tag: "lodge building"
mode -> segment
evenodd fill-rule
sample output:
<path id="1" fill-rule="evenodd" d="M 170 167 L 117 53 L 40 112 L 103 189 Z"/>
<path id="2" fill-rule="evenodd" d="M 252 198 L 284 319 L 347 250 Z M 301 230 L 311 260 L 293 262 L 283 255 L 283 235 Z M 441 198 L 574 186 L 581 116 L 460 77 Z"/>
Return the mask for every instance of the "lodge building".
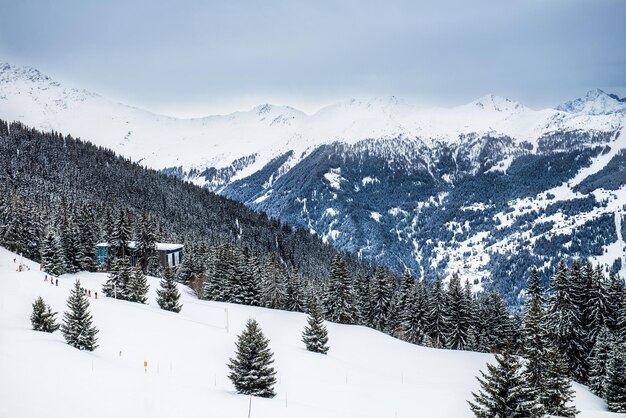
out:
<path id="1" fill-rule="evenodd" d="M 177 266 L 182 263 L 183 257 L 183 250 L 184 246 L 182 244 L 166 243 L 156 243 L 155 245 L 161 267 L 165 268 L 167 267 L 172 268 Z M 107 270 L 109 261 L 108 252 L 110 246 L 107 242 L 103 242 L 96 245 L 97 251 L 98 268 L 101 270 Z M 136 241 L 130 241 L 128 245 L 130 262 L 133 267 L 136 263 L 137 257 L 136 251 L 137 247 Z"/>

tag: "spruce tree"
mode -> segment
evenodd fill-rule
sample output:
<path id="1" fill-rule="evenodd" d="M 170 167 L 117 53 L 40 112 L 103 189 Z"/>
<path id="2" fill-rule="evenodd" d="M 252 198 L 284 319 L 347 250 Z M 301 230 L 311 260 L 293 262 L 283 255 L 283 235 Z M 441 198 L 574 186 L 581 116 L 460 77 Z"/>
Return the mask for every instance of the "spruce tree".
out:
<path id="1" fill-rule="evenodd" d="M 174 312 L 180 312 L 183 306 L 179 303 L 180 295 L 174 277 L 168 266 L 164 271 L 162 279 L 160 283 L 160 289 L 157 290 L 157 302 L 161 309 Z"/>
<path id="2" fill-rule="evenodd" d="M 428 299 L 427 288 L 424 279 L 412 284 L 411 288 L 408 292 L 408 296 L 405 302 L 405 308 L 402 314 L 403 340 L 416 344 L 422 343 L 428 333 L 427 325 L 428 305 Z"/>
<path id="3" fill-rule="evenodd" d="M 449 283 L 446 298 L 444 317 L 445 327 L 444 331 L 446 347 L 450 349 L 463 350 L 467 342 L 467 338 L 471 320 L 471 301 L 467 299 L 467 295 L 463 291 L 458 274 L 454 273 Z"/>
<path id="4" fill-rule="evenodd" d="M 446 347 L 444 334 L 446 327 L 445 317 L 446 303 L 446 297 L 441 278 L 437 275 L 434 281 L 429 302 L 428 323 L 429 331 L 433 345 L 435 348 Z"/>
<path id="5" fill-rule="evenodd" d="M 49 227 L 45 238 L 43 242 L 41 251 L 42 267 L 43 271 L 54 276 L 60 276 L 65 270 L 64 259 L 57 235 L 53 229 Z"/>
<path id="6" fill-rule="evenodd" d="M 523 346 L 524 354 L 527 360 L 526 373 L 528 383 L 534 387 L 541 387 L 544 365 L 544 358 L 546 353 L 545 340 L 546 335 L 545 328 L 545 304 L 543 292 L 540 282 L 540 275 L 533 266 L 530 276 L 526 296 L 526 311 L 523 324 L 524 345 Z"/>
<path id="7" fill-rule="evenodd" d="M 269 260 L 266 267 L 266 272 L 263 278 L 265 280 L 262 284 L 261 296 L 264 306 L 273 309 L 282 309 L 285 307 L 286 295 L 286 274 L 278 259 L 275 255 L 272 255 Z"/>
<path id="8" fill-rule="evenodd" d="M 305 344 L 308 351 L 324 354 L 328 352 L 329 347 L 327 346 L 328 340 L 328 335 L 327 330 L 323 322 L 323 318 L 321 310 L 316 298 L 313 299 L 309 307 L 309 315 L 307 319 L 308 325 L 304 328 L 302 340 Z"/>
<path id="9" fill-rule="evenodd" d="M 609 411 L 617 413 L 626 413 L 626 343 L 619 343 L 615 342 L 612 347 L 608 363 L 606 369 L 606 377 L 604 387 L 604 396 L 608 406 Z"/>
<path id="10" fill-rule="evenodd" d="M 33 311 L 31 317 L 32 329 L 36 331 L 41 331 L 51 333 L 57 330 L 59 326 L 56 322 L 56 318 L 57 312 L 52 312 L 50 306 L 46 304 L 42 298 L 39 296 L 33 304 Z"/>
<path id="11" fill-rule="evenodd" d="M 111 234 L 109 238 L 109 258 L 123 258 L 128 257 L 131 255 L 128 248 L 131 238 L 131 228 L 127 218 L 127 214 L 124 210 L 120 209 L 113 223 Z"/>
<path id="12" fill-rule="evenodd" d="M 379 331 L 385 331 L 391 318 L 391 309 L 393 293 L 393 286 L 387 277 L 383 268 L 382 267 L 378 267 L 370 286 L 371 298 L 370 302 L 372 326 Z"/>
<path id="13" fill-rule="evenodd" d="M 569 273 L 565 264 L 562 259 L 553 278 L 551 285 L 551 296 L 549 300 L 547 318 L 547 329 L 549 338 L 551 342 L 565 358 L 569 370 L 570 376 L 582 382 L 586 379 L 586 357 L 588 353 L 585 349 L 585 337 L 581 322 L 581 313 L 578 306 L 575 302 L 575 296 L 569 282 Z"/>
<path id="14" fill-rule="evenodd" d="M 600 397 L 604 397 L 604 385 L 606 377 L 606 369 L 610 354 L 614 341 L 614 337 L 606 327 L 603 327 L 597 336 L 594 346 L 589 357 L 590 370 L 589 368 L 589 387 L 592 392 Z"/>
<path id="15" fill-rule="evenodd" d="M 76 280 L 74 287 L 71 292 L 67 302 L 69 310 L 64 313 L 64 318 L 61 330 L 67 343 L 72 346 L 81 350 L 93 351 L 97 347 L 96 342 L 97 342 L 96 335 L 98 331 L 92 324 L 92 317 L 88 310 L 89 306 L 89 302 L 81 288 L 79 280 Z"/>
<path id="16" fill-rule="evenodd" d="M 564 357 L 559 351 L 557 347 L 550 347 L 547 352 L 545 358 L 545 368 L 543 371 L 543 383 L 540 387 L 541 400 L 545 413 L 549 415 L 568 418 L 572 418 L 576 416 L 577 412 L 573 404 L 574 394 L 571 383 L 568 366 Z"/>
<path id="17" fill-rule="evenodd" d="M 231 371 L 229 378 L 233 383 L 238 393 L 263 397 L 274 397 L 275 393 L 273 387 L 276 382 L 275 376 L 276 372 L 271 366 L 273 362 L 273 355 L 269 348 L 269 341 L 264 336 L 257 322 L 253 319 L 249 319 L 246 324 L 246 328 L 238 338 L 236 345 L 236 354 L 235 358 L 231 358 L 228 366 Z"/>
<path id="18" fill-rule="evenodd" d="M 331 274 L 329 279 L 326 297 L 326 313 L 325 317 L 330 321 L 338 323 L 349 324 L 355 323 L 357 319 L 356 314 L 356 309 L 354 301 L 354 295 L 350 278 L 346 265 L 341 256 L 338 254 L 333 257 L 331 264 Z"/>
<path id="19" fill-rule="evenodd" d="M 115 258 L 111 263 L 111 269 L 109 273 L 109 277 L 103 287 L 103 292 L 106 296 L 124 300 L 129 300 L 129 291 L 128 287 L 132 277 L 132 269 L 127 258 Z"/>
<path id="20" fill-rule="evenodd" d="M 148 288 L 147 279 L 140 266 L 135 266 L 132 270 L 130 278 L 128 282 L 127 291 L 127 297 L 129 301 L 141 303 L 145 303 L 147 299 Z"/>
<path id="21" fill-rule="evenodd" d="M 480 372 L 482 377 L 477 377 L 481 387 L 479 394 L 473 393 L 474 401 L 468 401 L 471 409 L 475 416 L 479 418 L 493 418 L 497 417 L 508 418 L 524 418 L 541 416 L 541 407 L 537 404 L 535 391 L 524 381 L 521 362 L 511 352 L 510 347 L 507 343 L 502 353 L 496 355 L 496 365 L 487 364 L 488 373 Z"/>

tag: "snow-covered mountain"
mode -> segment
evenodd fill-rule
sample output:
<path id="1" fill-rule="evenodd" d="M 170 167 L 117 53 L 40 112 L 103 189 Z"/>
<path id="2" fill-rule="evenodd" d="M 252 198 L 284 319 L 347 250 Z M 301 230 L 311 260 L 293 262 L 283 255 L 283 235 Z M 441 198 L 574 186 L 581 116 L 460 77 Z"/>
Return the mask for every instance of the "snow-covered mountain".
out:
<path id="1" fill-rule="evenodd" d="M 562 104 L 557 107 L 557 110 L 575 114 L 604 115 L 615 113 L 626 113 L 626 98 L 620 98 L 613 94 L 609 94 L 599 89 L 595 89 L 588 92 L 584 98 L 579 98 Z"/>
<path id="2" fill-rule="evenodd" d="M 198 300 L 189 288 L 179 285 L 183 307 L 179 314 L 160 310 L 155 300 L 159 279 L 149 277 L 150 292 L 146 305 L 102 297 L 89 299 L 99 346 L 94 352 L 80 351 L 66 344 L 60 331 L 50 334 L 31 330 L 29 318 L 34 300 L 41 296 L 62 319 L 69 293 L 76 279 L 94 295 L 108 278 L 104 273 L 82 273 L 60 276 L 57 287 L 49 284 L 35 262 L 23 260 L 30 270 L 17 272 L 13 259 L 19 256 L 0 247 L 0 417 L 29 417 L 67 418 L 206 417 L 232 418 L 245 416 L 258 417 L 341 418 L 472 417 L 467 401 L 480 388 L 475 377 L 493 359 L 493 355 L 463 351 L 430 349 L 407 343 L 365 327 L 327 323 L 330 350 L 327 356 L 308 352 L 301 341 L 302 330 L 306 323 L 306 314 L 239 305 Z M 236 339 L 249 318 L 255 318 L 269 339 L 277 373 L 276 398 L 268 399 L 238 395 L 228 377 L 227 362 L 234 356 Z M 576 406 L 582 418 L 619 416 L 606 411 L 606 404 L 582 385 L 574 384 Z"/>
<path id="3" fill-rule="evenodd" d="M 19 120 L 38 129 L 52 129 L 79 136 L 151 166 L 206 187 L 318 234 L 340 247 L 399 270 L 406 268 L 425 276 L 457 270 L 480 285 L 498 286 L 513 301 L 523 286 L 528 265 L 535 264 L 549 268 L 553 259 L 569 255 L 591 257 L 626 275 L 625 242 L 626 164 L 625 101 L 598 90 L 553 109 L 534 110 L 512 100 L 489 94 L 461 107 L 428 109 L 414 106 L 394 97 L 345 101 L 328 106 L 311 115 L 286 106 L 260 105 L 249 111 L 191 119 L 177 119 L 112 102 L 96 94 L 65 87 L 34 70 L 0 63 L 0 119 Z"/>

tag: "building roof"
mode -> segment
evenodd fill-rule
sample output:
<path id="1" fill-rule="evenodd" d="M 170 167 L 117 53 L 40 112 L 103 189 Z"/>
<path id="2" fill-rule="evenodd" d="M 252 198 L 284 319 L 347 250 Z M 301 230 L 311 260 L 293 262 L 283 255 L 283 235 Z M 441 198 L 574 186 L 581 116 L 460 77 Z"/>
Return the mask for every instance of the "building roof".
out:
<path id="1" fill-rule="evenodd" d="M 171 251 L 183 249 L 183 244 L 169 243 L 160 243 L 155 243 L 157 251 Z M 128 247 L 132 249 L 136 248 L 137 244 L 135 241 L 129 241 Z M 98 247 L 109 247 L 109 244 L 106 242 L 102 242 L 95 245 Z"/>

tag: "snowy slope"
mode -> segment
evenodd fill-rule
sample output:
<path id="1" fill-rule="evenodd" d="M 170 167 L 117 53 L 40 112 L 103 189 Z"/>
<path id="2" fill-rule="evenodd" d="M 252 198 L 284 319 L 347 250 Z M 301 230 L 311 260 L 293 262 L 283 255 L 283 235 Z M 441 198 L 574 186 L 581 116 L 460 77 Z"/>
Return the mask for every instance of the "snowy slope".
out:
<path id="1" fill-rule="evenodd" d="M 46 283 L 36 263 L 25 261 L 32 270 L 19 273 L 15 271 L 14 254 L 0 248 L 0 416 L 13 418 L 43 416 L 52 418 L 93 417 L 241 417 L 247 414 L 249 397 L 236 394 L 228 379 L 226 364 L 233 352 L 236 335 L 250 316 L 258 320 L 275 354 L 275 366 L 279 373 L 276 399 L 252 399 L 252 417 L 287 417 L 388 418 L 421 416 L 436 417 L 471 417 L 466 400 L 477 386 L 474 376 L 492 357 L 486 354 L 429 349 L 408 344 L 364 327 L 328 324 L 331 349 L 327 357 L 307 352 L 300 341 L 301 330 L 305 324 L 305 315 L 294 313 L 197 300 L 182 286 L 184 308 L 179 315 L 159 310 L 154 299 L 157 280 L 150 277 L 150 298 L 147 306 L 102 297 L 90 300 L 94 323 L 99 330 L 99 347 L 92 353 L 79 351 L 65 344 L 60 333 L 48 334 L 30 330 L 31 303 L 40 295 L 61 316 L 74 279 L 79 278 L 84 287 L 96 292 L 107 277 L 103 274 L 84 273 L 61 276 L 58 287 Z M 604 403 L 581 386 L 576 386 L 578 407 L 582 417 L 613 416 L 605 411 Z M 147 373 L 143 368 L 143 361 L 148 361 Z"/>

